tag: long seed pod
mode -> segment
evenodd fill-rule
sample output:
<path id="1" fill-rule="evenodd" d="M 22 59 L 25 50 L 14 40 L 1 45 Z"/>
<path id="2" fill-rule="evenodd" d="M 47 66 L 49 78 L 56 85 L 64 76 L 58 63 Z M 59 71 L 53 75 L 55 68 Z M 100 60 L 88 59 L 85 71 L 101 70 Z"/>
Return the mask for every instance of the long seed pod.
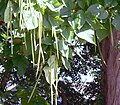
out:
<path id="1" fill-rule="evenodd" d="M 56 71 L 55 69 L 56 73 L 55 76 L 56 80 L 55 89 L 55 105 L 57 105 L 57 103 L 58 99 L 57 101 L 58 95 L 58 71 L 57 73 L 58 69 L 58 59 L 56 59 L 56 66 L 55 64 L 56 68 L 55 66 Z"/>
<path id="2" fill-rule="evenodd" d="M 37 66 L 38 64 L 36 75 L 37 77 L 38 73 L 40 64 L 41 55 L 42 56 L 43 64 L 45 62 L 44 57 L 44 56 L 41 44 L 42 32 L 42 14 L 40 12 L 38 22 L 38 31 L 39 45 L 39 50 L 38 59 Z"/>
<path id="3" fill-rule="evenodd" d="M 9 8 L 11 8 L 9 10 L 11 11 L 9 12 L 10 14 L 9 13 L 10 19 L 10 33 L 11 37 L 10 35 L 11 39 L 11 53 L 13 56 L 13 44 L 12 31 L 12 16 L 13 12 L 12 3 Z"/>
<path id="4" fill-rule="evenodd" d="M 55 40 L 56 47 L 57 51 L 57 56 L 59 60 L 59 56 L 58 45 L 58 39 L 56 34 L 56 30 L 54 26 L 52 26 L 52 36 L 54 36 Z"/>
<path id="5" fill-rule="evenodd" d="M 35 62 L 35 58 L 34 47 L 33 40 L 33 36 L 32 31 L 30 31 L 31 41 L 31 46 L 32 54 L 33 66 L 34 68 Z"/>

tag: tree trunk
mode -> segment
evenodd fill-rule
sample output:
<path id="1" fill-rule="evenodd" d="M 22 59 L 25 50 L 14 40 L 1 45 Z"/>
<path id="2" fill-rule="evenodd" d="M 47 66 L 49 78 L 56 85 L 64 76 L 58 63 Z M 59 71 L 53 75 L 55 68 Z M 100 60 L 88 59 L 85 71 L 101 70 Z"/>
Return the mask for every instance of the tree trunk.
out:
<path id="1" fill-rule="evenodd" d="M 116 48 L 114 47 L 116 46 L 112 46 L 111 43 L 110 39 L 109 37 L 105 39 L 102 44 L 102 51 L 105 62 L 106 60 L 107 65 L 103 64 L 103 77 L 104 81 L 103 79 L 104 83 L 104 98 L 105 104 L 103 105 L 120 105 L 120 58 L 119 60 L 120 56 L 120 51 Z M 115 30 L 113 30 L 114 41 L 115 45 L 117 44 L 120 39 L 120 32 L 119 32 Z"/>

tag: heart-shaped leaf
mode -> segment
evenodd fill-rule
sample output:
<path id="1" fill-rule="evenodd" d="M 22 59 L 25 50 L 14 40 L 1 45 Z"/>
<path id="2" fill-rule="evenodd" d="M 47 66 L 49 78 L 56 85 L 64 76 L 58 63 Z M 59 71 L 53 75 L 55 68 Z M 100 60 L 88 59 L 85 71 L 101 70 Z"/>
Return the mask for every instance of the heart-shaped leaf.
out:
<path id="1" fill-rule="evenodd" d="M 87 11 L 88 12 L 93 13 L 91 14 L 100 19 L 106 19 L 108 17 L 108 13 L 104 8 L 102 5 L 98 4 L 94 4 L 90 6 Z"/>
<path id="2" fill-rule="evenodd" d="M 88 30 L 83 31 L 77 34 L 78 37 L 87 41 L 90 43 L 95 44 L 94 35 L 94 31 L 92 29 L 88 29 Z"/>

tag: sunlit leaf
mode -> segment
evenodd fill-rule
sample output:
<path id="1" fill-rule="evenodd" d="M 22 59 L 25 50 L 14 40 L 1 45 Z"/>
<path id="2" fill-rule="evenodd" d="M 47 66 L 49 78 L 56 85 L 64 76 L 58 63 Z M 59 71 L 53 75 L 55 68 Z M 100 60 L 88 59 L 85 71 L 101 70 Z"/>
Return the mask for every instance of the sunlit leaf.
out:
<path id="1" fill-rule="evenodd" d="M 49 3 L 46 3 L 46 4 L 51 11 L 58 11 L 64 6 L 62 5 L 60 6 L 56 8 L 57 7 L 53 7 L 55 6 Z"/>
<path id="2" fill-rule="evenodd" d="M 62 33 L 61 33 L 63 37 L 63 39 L 64 37 L 66 41 L 71 42 L 74 36 L 74 33 L 70 27 L 66 27 L 62 28 Z"/>
<path id="3" fill-rule="evenodd" d="M 56 59 L 56 57 L 57 56 L 53 55 L 48 59 L 48 62 L 47 62 L 49 66 L 52 66 L 54 68 L 55 63 Z"/>
<path id="4" fill-rule="evenodd" d="M 69 49 L 67 45 L 66 45 L 64 40 L 60 40 L 59 43 L 59 49 L 62 55 L 63 56 L 67 58 L 68 58 L 69 54 L 68 50 L 69 52 Z"/>
<path id="5" fill-rule="evenodd" d="M 69 70 L 67 69 L 71 70 L 71 66 L 69 61 L 67 61 L 69 60 L 64 57 L 61 57 L 62 61 L 63 64 L 66 69 Z"/>
<path id="6" fill-rule="evenodd" d="M 54 74 L 54 68 L 50 68 L 51 67 L 45 66 L 43 70 L 44 70 L 45 73 L 45 78 L 46 78 L 46 80 L 49 84 L 52 83 L 53 84 L 55 82 L 55 74 Z M 52 73 L 52 77 L 51 77 L 51 73 Z M 51 78 L 52 78 L 52 79 Z M 52 80 L 52 81 L 51 80 Z"/>
<path id="7" fill-rule="evenodd" d="M 42 69 L 44 70 L 46 79 L 49 84 L 53 84 L 55 82 L 56 78 L 56 74 L 58 71 L 58 67 L 57 69 L 58 65 L 57 60 L 56 61 L 56 57 L 57 56 L 53 55 L 48 59 L 48 62 L 47 62 L 49 66 L 46 66 Z"/>
<path id="8" fill-rule="evenodd" d="M 30 30 L 34 29 L 38 27 L 38 18 L 37 20 L 38 15 L 37 11 L 33 10 L 24 10 L 23 12 L 23 16 L 25 24 L 24 23 L 26 29 L 27 28 L 29 30 Z"/>
<path id="9" fill-rule="evenodd" d="M 4 13 L 4 22 L 7 23 L 10 21 L 10 15 L 12 4 L 13 3 L 9 0 L 7 4 L 7 6 Z"/>
<path id="10" fill-rule="evenodd" d="M 104 27 L 96 17 L 88 13 L 86 15 L 86 20 L 87 22 L 91 27 L 92 28 L 95 30 L 99 29 L 103 29 Z"/>
<path id="11" fill-rule="evenodd" d="M 94 37 L 94 31 L 91 29 L 87 30 L 86 30 L 77 34 L 78 37 L 87 41 L 90 43 L 95 44 Z"/>
<path id="12" fill-rule="evenodd" d="M 85 23 L 86 19 L 85 14 L 81 9 L 77 14 L 74 15 L 74 18 L 70 17 L 68 19 L 69 24 L 71 25 L 75 32 L 76 29 L 76 31 L 81 29 L 81 28 Z"/>

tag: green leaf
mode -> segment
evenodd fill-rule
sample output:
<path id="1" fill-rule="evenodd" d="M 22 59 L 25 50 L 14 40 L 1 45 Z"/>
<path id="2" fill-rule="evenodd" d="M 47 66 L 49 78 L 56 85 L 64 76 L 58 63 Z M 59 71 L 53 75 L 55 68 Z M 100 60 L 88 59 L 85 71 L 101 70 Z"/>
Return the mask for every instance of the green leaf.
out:
<path id="1" fill-rule="evenodd" d="M 86 1 L 87 0 L 77 0 L 77 2 L 80 8 L 84 9 Z"/>
<path id="2" fill-rule="evenodd" d="M 87 30 L 86 30 L 79 33 L 76 35 L 80 38 L 86 40 L 86 41 L 95 45 L 94 35 L 94 31 L 91 29 Z"/>
<path id="3" fill-rule="evenodd" d="M 11 59 L 9 60 L 7 60 L 4 64 L 6 70 L 8 71 L 12 69 L 13 67 L 13 63 Z"/>
<path id="4" fill-rule="evenodd" d="M 3 52 L 4 56 L 10 56 L 11 55 L 11 51 L 8 45 L 6 45 L 2 48 L 4 49 Z"/>
<path id="5" fill-rule="evenodd" d="M 54 39 L 53 41 L 52 36 L 51 37 L 49 36 L 47 37 L 46 38 L 42 40 L 42 44 L 48 45 L 52 45 L 54 43 Z"/>
<path id="6" fill-rule="evenodd" d="M 56 57 L 57 56 L 53 55 L 48 59 L 48 62 L 47 62 L 49 66 L 53 67 L 54 69 L 55 65 Z"/>
<path id="7" fill-rule="evenodd" d="M 46 28 L 50 29 L 51 27 L 51 25 L 48 19 L 48 16 L 46 12 L 45 15 L 43 17 L 43 24 L 45 27 Z"/>
<path id="8" fill-rule="evenodd" d="M 116 18 L 115 16 L 112 22 L 113 26 L 118 30 L 120 31 L 120 22 L 119 24 L 120 20 L 120 16 L 116 16 Z"/>
<path id="9" fill-rule="evenodd" d="M 45 66 L 43 69 L 45 73 L 45 77 L 47 82 L 50 84 L 51 83 L 53 84 L 55 82 L 55 74 L 54 74 L 54 68 L 50 68 L 49 66 Z M 51 80 L 51 73 L 53 73 L 53 75 Z M 52 80 L 52 81 L 51 81 Z"/>
<path id="10" fill-rule="evenodd" d="M 24 23 L 25 29 L 26 27 L 29 31 L 30 30 L 34 29 L 38 27 L 38 21 L 37 16 L 38 18 L 38 12 L 34 10 L 24 10 L 23 13 L 24 22 L 26 23 Z"/>
<path id="11" fill-rule="evenodd" d="M 105 0 L 105 8 L 110 7 L 108 8 L 112 8 L 118 5 L 118 4 L 116 0 Z"/>
<path id="12" fill-rule="evenodd" d="M 66 41 L 71 42 L 74 36 L 74 32 L 70 29 L 72 28 L 65 26 L 67 27 L 62 28 L 62 33 L 61 33 L 63 37 L 63 39 L 64 37 Z"/>
<path id="13" fill-rule="evenodd" d="M 57 56 L 53 55 L 48 59 L 48 62 L 47 62 L 49 66 L 46 66 L 42 69 L 44 70 L 46 79 L 49 84 L 53 84 L 55 82 L 56 78 L 56 74 L 58 71 L 58 67 L 57 69 L 58 65 L 57 60 L 56 61 L 56 57 Z"/>
<path id="14" fill-rule="evenodd" d="M 96 29 L 96 34 L 98 39 L 100 42 L 108 36 L 109 32 L 107 29 L 98 29 L 97 31 Z"/>
<path id="15" fill-rule="evenodd" d="M 64 6 L 62 5 L 60 6 L 59 3 L 60 5 L 59 1 L 58 3 L 59 6 L 57 7 L 54 6 L 54 5 L 47 2 L 46 3 L 46 4 L 51 11 L 60 11 L 60 9 Z"/>
<path id="16" fill-rule="evenodd" d="M 71 25 L 73 29 L 77 31 L 78 30 L 80 30 L 83 25 L 84 25 L 86 20 L 85 14 L 81 9 L 78 13 L 73 16 L 73 18 L 71 17 L 68 18 L 69 21 L 68 21 L 70 25 Z"/>
<path id="17" fill-rule="evenodd" d="M 5 34 L 0 34 L 0 36 L 4 38 L 6 41 L 8 37 L 6 34 Z"/>
<path id="18" fill-rule="evenodd" d="M 18 73 L 19 74 L 23 74 L 28 66 L 29 62 L 28 61 L 24 56 L 20 55 L 15 55 L 12 60 L 15 67 L 17 67 Z"/>
<path id="19" fill-rule="evenodd" d="M 63 56 L 67 58 L 68 60 L 69 52 L 69 46 L 68 48 L 67 43 L 66 45 L 64 40 L 60 40 L 58 44 L 59 45 L 59 49 L 62 55 Z"/>
<path id="20" fill-rule="evenodd" d="M 104 8 L 102 5 L 98 4 L 94 4 L 90 6 L 87 10 L 87 12 L 93 13 L 91 14 L 98 18 L 101 19 L 106 19 L 108 17 L 108 13 Z"/>
<path id="21" fill-rule="evenodd" d="M 46 101 L 45 100 L 43 97 L 39 96 L 37 98 L 39 102 L 39 104 L 37 105 L 51 105 Z"/>
<path id="22" fill-rule="evenodd" d="M 65 7 L 61 9 L 60 14 L 61 17 L 69 17 L 70 16 L 72 11 L 68 8 Z"/>
<path id="23" fill-rule="evenodd" d="M 56 17 L 51 16 L 52 14 L 48 16 L 48 19 L 52 27 L 53 26 L 57 26 L 63 23 L 63 20 L 58 16 L 54 16 Z M 53 15 L 54 15 L 54 14 L 53 13 Z"/>
<path id="24" fill-rule="evenodd" d="M 69 60 L 64 57 L 61 57 L 62 61 L 63 64 L 65 68 L 71 70 L 71 66 L 69 61 L 67 61 Z"/>
<path id="25" fill-rule="evenodd" d="M 95 30 L 98 29 L 104 29 L 104 27 L 97 18 L 90 13 L 87 13 L 86 16 L 86 20 L 87 22 L 91 27 L 92 28 Z"/>
<path id="26" fill-rule="evenodd" d="M 67 7 L 68 8 L 72 10 L 75 6 L 74 0 L 64 0 Z"/>

